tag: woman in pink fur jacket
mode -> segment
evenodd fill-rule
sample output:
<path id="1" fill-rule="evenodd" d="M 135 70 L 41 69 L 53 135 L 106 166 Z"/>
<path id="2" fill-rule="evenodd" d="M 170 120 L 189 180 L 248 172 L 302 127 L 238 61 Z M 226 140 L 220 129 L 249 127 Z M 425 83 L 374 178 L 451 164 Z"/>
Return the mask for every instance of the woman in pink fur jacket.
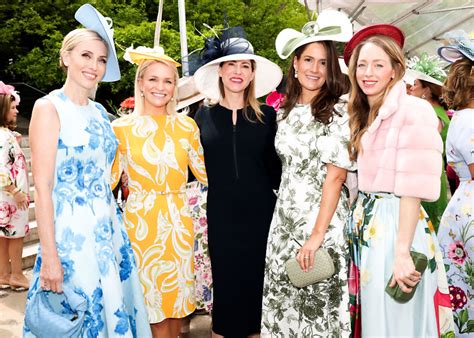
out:
<path id="1" fill-rule="evenodd" d="M 420 206 L 420 200 L 433 201 L 439 197 L 443 145 L 437 129 L 438 121 L 432 106 L 426 101 L 406 94 L 405 85 L 402 80 L 405 70 L 405 61 L 402 52 L 404 37 L 399 29 L 390 25 L 374 25 L 362 29 L 348 42 L 344 54 L 352 86 L 348 110 L 350 118 L 351 138 L 349 150 L 352 158 L 357 160 L 360 193 L 354 206 L 348 227 L 352 258 L 350 284 L 354 336 L 375 336 L 436 337 L 453 331 L 453 320 L 445 272 L 434 230 L 425 212 Z M 412 251 L 426 255 L 428 266 L 424 271 L 414 264 Z M 396 287 L 404 294 L 414 294 L 410 300 L 403 302 L 385 291 Z"/>

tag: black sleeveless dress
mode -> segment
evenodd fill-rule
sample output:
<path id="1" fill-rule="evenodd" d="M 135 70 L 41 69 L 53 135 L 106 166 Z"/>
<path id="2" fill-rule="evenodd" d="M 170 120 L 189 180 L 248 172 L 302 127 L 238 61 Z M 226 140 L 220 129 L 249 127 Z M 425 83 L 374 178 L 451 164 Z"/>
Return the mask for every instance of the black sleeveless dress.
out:
<path id="1" fill-rule="evenodd" d="M 208 242 L 212 268 L 214 295 L 212 318 L 214 332 L 227 337 L 243 337 L 260 332 L 263 283 L 267 238 L 276 199 L 273 189 L 278 189 L 281 173 L 281 164 L 274 147 L 274 139 L 276 132 L 276 114 L 273 108 L 262 104 L 261 109 L 264 114 L 264 123 L 247 121 L 242 114 L 242 110 L 238 110 L 236 126 L 232 122 L 232 111 L 218 104 L 211 107 L 203 107 L 197 112 L 195 119 L 200 129 L 209 186 L 207 204 L 208 230 Z"/>

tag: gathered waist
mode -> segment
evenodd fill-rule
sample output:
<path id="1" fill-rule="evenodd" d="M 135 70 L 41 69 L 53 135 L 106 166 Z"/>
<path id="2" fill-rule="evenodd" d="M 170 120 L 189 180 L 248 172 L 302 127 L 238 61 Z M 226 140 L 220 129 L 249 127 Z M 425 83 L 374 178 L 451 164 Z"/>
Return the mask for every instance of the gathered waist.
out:
<path id="1" fill-rule="evenodd" d="M 152 189 L 150 190 L 130 191 L 130 195 L 151 195 L 149 194 L 160 195 L 179 194 L 186 194 L 187 189 L 169 190 L 158 190 Z"/>
<path id="2" fill-rule="evenodd" d="M 359 197 L 361 194 L 363 198 L 376 199 L 387 198 L 394 199 L 398 199 L 400 198 L 393 193 L 383 192 L 367 192 L 359 191 Z"/>

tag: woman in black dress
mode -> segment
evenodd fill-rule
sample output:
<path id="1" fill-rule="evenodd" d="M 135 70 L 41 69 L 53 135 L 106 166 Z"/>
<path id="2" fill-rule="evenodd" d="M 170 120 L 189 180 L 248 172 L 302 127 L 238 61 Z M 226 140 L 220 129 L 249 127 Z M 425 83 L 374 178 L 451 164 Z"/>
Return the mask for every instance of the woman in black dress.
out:
<path id="1" fill-rule="evenodd" d="M 259 335 L 266 245 L 268 232 L 276 200 L 273 190 L 278 188 L 281 171 L 281 165 L 274 148 L 274 139 L 276 131 L 276 114 L 273 108 L 259 103 L 256 98 L 264 95 L 276 88 L 282 77 L 281 68 L 267 59 L 254 55 L 252 45 L 242 37 L 219 41 L 221 56 L 198 69 L 194 76 L 198 91 L 218 104 L 203 107 L 198 111 L 195 118 L 200 130 L 209 182 L 207 206 L 209 251 L 211 260 L 214 292 L 213 318 L 213 337 L 243 337 Z"/>

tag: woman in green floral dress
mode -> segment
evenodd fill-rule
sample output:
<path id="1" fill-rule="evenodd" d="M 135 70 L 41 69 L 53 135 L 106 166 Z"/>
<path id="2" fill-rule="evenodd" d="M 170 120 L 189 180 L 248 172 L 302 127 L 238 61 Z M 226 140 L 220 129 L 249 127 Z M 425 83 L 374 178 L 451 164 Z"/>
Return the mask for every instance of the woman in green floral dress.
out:
<path id="1" fill-rule="evenodd" d="M 410 88 L 408 94 L 427 100 L 433 107 L 438 118 L 438 130 L 442 138 L 443 144 L 445 144 L 450 121 L 446 111 L 447 108 L 441 98 L 442 87 L 446 74 L 442 67 L 441 59 L 435 56 L 429 56 L 425 53 L 419 58 L 416 56 L 410 59 L 407 63 L 408 68 L 404 79 L 408 77 L 414 79 L 413 84 Z M 444 160 L 441 177 L 441 188 L 439 198 L 433 202 L 422 201 L 422 205 L 437 232 L 441 217 L 448 203 L 447 188 L 447 181 L 445 169 L 446 165 Z M 445 161 L 445 152 L 443 152 L 443 158 Z"/>
<path id="2" fill-rule="evenodd" d="M 279 112 L 279 122 L 275 145 L 284 167 L 267 245 L 262 322 L 262 336 L 289 337 L 335 337 L 350 336 L 349 300 L 347 274 L 348 248 L 343 234 L 349 211 L 349 200 L 343 185 L 348 170 L 355 170 L 354 163 L 350 161 L 347 146 L 349 138 L 349 128 L 345 105 L 339 98 L 347 89 L 339 66 L 333 42 L 328 40 L 346 41 L 353 35 L 349 20 L 340 12 L 327 11 L 321 13 L 316 24 L 312 22 L 305 25 L 302 33 L 287 29 L 280 33 L 276 41 L 277 53 L 286 58 L 294 49 L 294 55 L 287 79 L 287 94 L 283 107 Z M 336 273 L 328 279 L 300 289 L 292 285 L 285 270 L 285 261 L 296 256 L 303 270 L 309 270 L 314 263 L 314 252 L 322 247 L 327 250 L 334 261 Z M 318 26 L 323 32 L 325 25 L 340 25 L 339 34 L 317 34 L 311 27 Z M 286 40 L 289 35 L 300 37 L 300 44 L 289 48 L 290 39 Z"/>

